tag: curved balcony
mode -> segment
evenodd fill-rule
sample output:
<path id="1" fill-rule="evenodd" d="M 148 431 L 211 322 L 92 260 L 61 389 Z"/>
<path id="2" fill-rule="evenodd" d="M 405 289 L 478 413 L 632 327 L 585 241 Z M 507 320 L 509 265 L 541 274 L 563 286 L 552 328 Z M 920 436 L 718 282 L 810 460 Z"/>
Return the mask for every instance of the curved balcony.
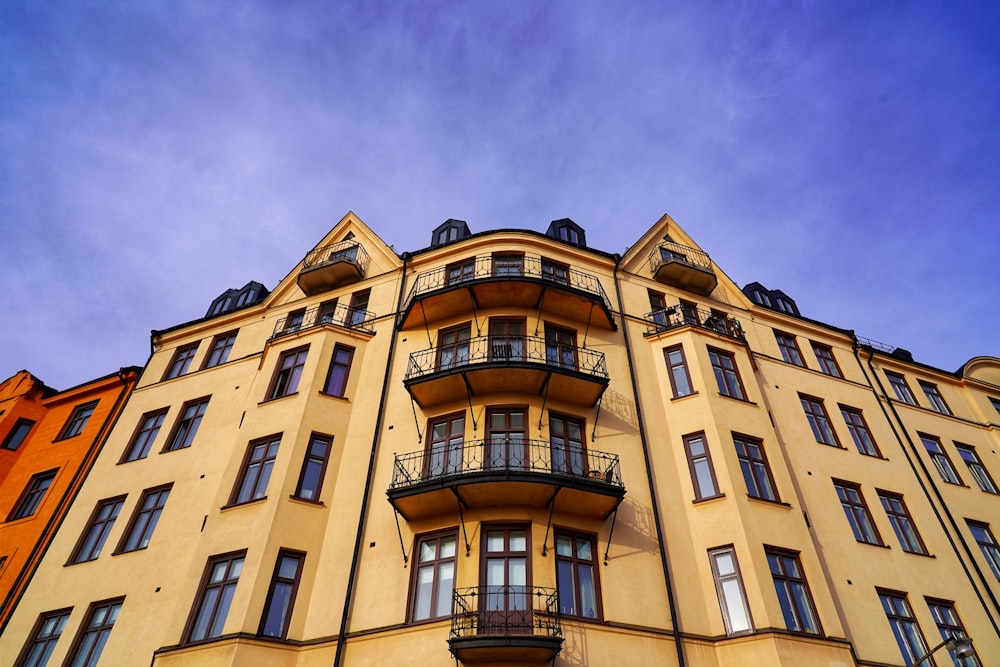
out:
<path id="1" fill-rule="evenodd" d="M 456 511 L 457 502 L 466 508 L 475 508 L 512 505 L 550 507 L 561 512 L 601 519 L 608 518 L 625 496 L 618 455 L 549 441 L 493 438 L 425 449 L 395 456 L 392 482 L 387 492 L 389 502 L 407 520 Z"/>
<path id="2" fill-rule="evenodd" d="M 343 304 L 337 304 L 333 307 L 321 306 L 304 311 L 300 315 L 280 318 L 276 323 L 270 340 L 319 326 L 330 325 L 374 334 L 373 323 L 376 313 L 363 309 L 350 307 Z"/>
<path id="3" fill-rule="evenodd" d="M 718 313 L 714 313 L 683 304 L 660 309 L 647 313 L 644 317 L 647 323 L 647 328 L 644 335 L 649 336 L 669 330 L 685 326 L 694 326 L 721 334 L 739 340 L 744 339 L 744 334 L 741 324 L 737 319 Z"/>
<path id="4" fill-rule="evenodd" d="M 454 591 L 452 622 L 448 643 L 452 655 L 464 664 L 491 663 L 549 665 L 559 653 L 563 644 L 557 590 L 549 588 L 516 585 L 506 586 L 483 586 L 459 589 Z"/>
<path id="5" fill-rule="evenodd" d="M 545 395 L 549 398 L 584 406 L 594 406 L 607 387 L 609 380 L 603 353 L 532 336 L 482 336 L 453 344 L 431 348 L 411 354 L 404 384 L 414 400 L 423 408 L 473 395 L 508 392 L 535 395 Z"/>
<path id="6" fill-rule="evenodd" d="M 305 257 L 297 281 L 299 286 L 305 294 L 311 296 L 341 286 L 355 282 L 365 277 L 369 262 L 369 257 L 363 246 L 356 239 L 342 241 L 310 251 Z"/>
<path id="7" fill-rule="evenodd" d="M 717 285 L 718 281 L 709 255 L 697 249 L 670 242 L 664 241 L 654 248 L 649 257 L 650 268 L 655 280 L 704 296 L 710 294 Z"/>
<path id="8" fill-rule="evenodd" d="M 402 317 L 401 328 L 406 329 L 441 320 L 457 313 L 489 308 L 517 306 L 534 309 L 543 308 L 544 312 L 611 330 L 617 330 L 609 299 L 597 277 L 536 256 L 524 255 L 495 256 L 486 254 L 418 275 L 408 296 Z"/>

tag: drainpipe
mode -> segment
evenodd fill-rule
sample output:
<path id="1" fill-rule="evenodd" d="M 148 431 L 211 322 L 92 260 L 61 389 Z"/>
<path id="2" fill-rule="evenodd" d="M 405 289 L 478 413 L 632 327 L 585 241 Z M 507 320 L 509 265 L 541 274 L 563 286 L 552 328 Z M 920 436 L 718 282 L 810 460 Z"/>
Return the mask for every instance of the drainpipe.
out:
<path id="1" fill-rule="evenodd" d="M 862 363 L 858 351 L 861 346 L 853 332 L 852 333 L 854 355 L 910 467 L 946 536 L 967 577 L 995 631 L 1000 635 L 1000 627 L 997 622 L 997 614 L 990 609 L 965 561 L 960 550 L 939 509 L 938 504 L 947 516 L 948 522 L 961 543 L 966 555 L 976 572 L 995 610 L 1000 611 L 1000 606 L 974 556 L 962 535 L 959 527 L 919 453 L 902 420 L 879 377 L 872 362 L 873 354 L 871 348 L 864 348 L 868 355 L 867 364 L 871 371 L 871 378 Z M 888 404 L 889 409 L 902 430 L 902 438 L 884 404 Z M 924 477 L 918 471 L 914 458 L 918 464 Z M 872 382 L 872 377 L 878 385 L 878 390 Z M 938 505 L 933 501 L 936 497 Z"/>
<path id="2" fill-rule="evenodd" d="M 650 494 L 662 568 L 668 599 L 668 603 L 674 631 L 674 638 L 679 667 L 686 666 L 680 634 L 680 622 L 676 607 L 673 588 L 666 550 L 666 544 L 662 529 L 659 508 L 651 466 L 651 461 L 634 368 L 634 363 L 628 333 L 627 320 L 624 310 L 618 274 L 621 256 L 616 254 L 613 277 L 621 315 L 623 334 L 627 356 L 630 377 L 634 398 L 648 486 Z"/>
<path id="3" fill-rule="evenodd" d="M 380 440 L 390 376 L 400 322 L 399 314 L 401 309 L 405 285 L 406 264 L 411 256 L 409 252 L 403 252 L 402 257 L 403 263 L 396 309 L 394 316 L 387 360 L 371 449 L 353 553 L 349 574 L 341 623 L 337 637 L 337 644 L 334 662 L 334 667 L 339 667 L 342 663 L 348 620 L 353 604 L 353 598 L 369 504 L 369 498 L 373 482 L 377 451 Z"/>

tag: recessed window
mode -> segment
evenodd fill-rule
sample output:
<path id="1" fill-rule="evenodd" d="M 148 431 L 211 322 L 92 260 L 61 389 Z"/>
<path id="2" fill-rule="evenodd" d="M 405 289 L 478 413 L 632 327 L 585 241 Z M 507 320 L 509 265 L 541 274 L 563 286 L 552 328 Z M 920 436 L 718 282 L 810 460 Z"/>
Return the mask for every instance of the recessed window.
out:
<path id="1" fill-rule="evenodd" d="M 182 407 L 180 416 L 171 434 L 163 451 L 173 451 L 190 447 L 195 437 L 210 400 L 206 397 L 185 403 Z"/>
<path id="2" fill-rule="evenodd" d="M 3 443 L 2 448 L 9 450 L 17 450 L 23 443 L 35 422 L 28 419 L 21 418 L 16 422 L 14 426 L 8 434 Z"/>
<path id="3" fill-rule="evenodd" d="M 967 524 L 994 576 L 1000 580 L 1000 547 L 988 524 L 967 519 Z"/>
<path id="4" fill-rule="evenodd" d="M 849 524 L 856 540 L 864 543 L 881 546 L 882 542 L 874 523 L 871 514 L 862 494 L 860 486 L 852 483 L 834 480 L 834 485 Z"/>
<path id="5" fill-rule="evenodd" d="M 913 405 L 917 404 L 915 399 L 904 377 L 901 375 L 887 371 L 886 376 L 898 400 Z"/>
<path id="6" fill-rule="evenodd" d="M 848 406 L 840 405 L 841 413 L 858 451 L 862 454 L 874 457 L 881 457 L 881 454 L 874 440 L 863 416 L 862 411 Z"/>
<path id="7" fill-rule="evenodd" d="M 774 333 L 781 355 L 785 362 L 804 367 L 805 366 L 795 338 L 793 335 L 785 333 L 776 330 Z"/>
<path id="8" fill-rule="evenodd" d="M 171 491 L 172 485 L 167 485 L 145 490 L 142 495 L 120 543 L 116 553 L 121 553 L 144 549 L 148 546 Z"/>
<path id="9" fill-rule="evenodd" d="M 711 550 L 708 552 L 727 635 L 731 635 L 749 631 L 754 629 L 734 548 L 731 546 Z"/>
<path id="10" fill-rule="evenodd" d="M 602 619 L 602 612 L 600 602 L 599 571 L 596 560 L 596 543 L 592 536 L 566 532 L 555 532 L 556 574 L 560 611 L 563 616 L 590 619 Z"/>
<path id="11" fill-rule="evenodd" d="M 940 439 L 935 436 L 924 434 L 918 434 L 922 443 L 923 443 L 942 479 L 948 483 L 958 485 L 962 484 L 957 472 L 944 449 Z"/>
<path id="12" fill-rule="evenodd" d="M 271 400 L 296 393 L 308 352 L 308 347 L 287 351 L 281 354 L 267 398 Z"/>
<path id="13" fill-rule="evenodd" d="M 812 342 L 812 347 L 821 371 L 825 374 L 839 378 L 843 377 L 835 358 L 831 347 L 816 342 Z"/>
<path id="14" fill-rule="evenodd" d="M 280 436 L 269 438 L 251 443 L 242 467 L 237 485 L 230 504 L 240 504 L 264 498 L 271 473 L 277 454 L 280 442 Z"/>
<path id="15" fill-rule="evenodd" d="M 928 382 L 918 380 L 918 383 L 933 409 L 938 412 L 944 414 L 949 415 L 953 414 L 944 399 L 936 385 Z"/>
<path id="16" fill-rule="evenodd" d="M 674 398 L 690 395 L 693 391 L 684 353 L 682 345 L 677 345 L 664 349 L 664 356 L 667 364 L 672 394 Z"/>
<path id="17" fill-rule="evenodd" d="M 93 401 L 75 407 L 69 419 L 63 428 L 57 440 L 61 440 L 80 435 L 83 431 L 96 408 L 98 401 Z"/>
<path id="18" fill-rule="evenodd" d="M 954 602 L 950 601 L 930 598 L 925 598 L 942 640 L 944 641 L 954 638 L 966 638 L 968 635 L 956 611 Z M 955 667 L 980 667 L 981 663 L 976 655 L 971 655 L 960 659 L 951 648 L 949 652 Z"/>
<path id="19" fill-rule="evenodd" d="M 54 480 L 58 470 L 55 469 L 35 474 L 30 480 L 17 504 L 7 520 L 10 521 L 25 518 L 33 515 L 39 507 L 47 491 Z"/>
<path id="20" fill-rule="evenodd" d="M 121 461 L 128 462 L 145 458 L 148 454 L 162 425 L 168 410 L 164 409 L 144 414 L 140 420 L 139 425 Z"/>
<path id="21" fill-rule="evenodd" d="M 761 441 L 741 436 L 734 436 L 734 443 L 749 497 L 778 502 L 779 500 L 775 483 Z"/>
<path id="22" fill-rule="evenodd" d="M 684 436 L 683 441 L 694 488 L 695 499 L 700 500 L 721 496 L 714 470 L 709 449 L 706 442 L 704 432 Z"/>
<path id="23" fill-rule="evenodd" d="M 742 400 L 746 400 L 744 389 L 736 366 L 735 357 L 732 353 L 709 347 L 708 353 L 717 383 L 720 395 Z"/>
<path id="24" fill-rule="evenodd" d="M 808 586 L 803 573 L 798 553 L 770 548 L 765 550 L 773 581 L 787 629 L 792 631 L 819 634 L 820 626 Z"/>
<path id="25" fill-rule="evenodd" d="M 214 338 L 211 345 L 210 350 L 205 360 L 203 368 L 211 368 L 226 363 L 236 338 L 237 333 L 236 331 L 218 335 Z"/>
<path id="26" fill-rule="evenodd" d="M 831 446 L 840 447 L 840 443 L 833 430 L 822 400 L 811 396 L 799 394 L 801 403 L 814 436 L 817 442 Z"/>
<path id="27" fill-rule="evenodd" d="M 194 343 L 186 346 L 179 347 L 176 351 L 163 379 L 167 380 L 179 377 L 187 373 L 198 349 L 198 343 Z"/>
<path id="28" fill-rule="evenodd" d="M 214 557 L 209 560 L 192 612 L 186 637 L 186 642 L 197 642 L 217 637 L 222 634 L 224 626 L 244 563 L 245 551 Z"/>
<path id="29" fill-rule="evenodd" d="M 45 667 L 49 660 L 64 630 L 72 608 L 67 608 L 44 613 L 38 619 L 30 635 L 15 664 L 19 667 Z"/>
<path id="30" fill-rule="evenodd" d="M 283 550 L 279 552 L 262 618 L 259 634 L 263 636 L 281 638 L 286 638 L 299 583 L 305 554 Z"/>
<path id="31" fill-rule="evenodd" d="M 294 496 L 300 499 L 318 501 L 331 448 L 332 438 L 314 434 L 311 438 L 307 451 Z"/>
<path id="32" fill-rule="evenodd" d="M 927 646 L 908 601 L 905 593 L 879 590 L 878 594 L 896 642 L 907 665 L 915 664 L 915 660 L 927 654 Z"/>
<path id="33" fill-rule="evenodd" d="M 70 558 L 69 563 L 79 563 L 97 559 L 124 503 L 125 495 L 114 498 L 100 501 L 91 516 L 83 533 Z"/>
<path id="34" fill-rule="evenodd" d="M 955 445 L 960 456 L 967 466 L 978 487 L 982 490 L 994 494 L 998 493 L 997 487 L 995 483 L 976 452 L 974 447 L 956 442 Z"/>
<path id="35" fill-rule="evenodd" d="M 70 667 L 93 667 L 99 663 L 100 657 L 120 612 L 124 598 L 118 598 L 92 604 L 85 618 L 75 639 L 69 656 L 64 664 Z"/>
<path id="36" fill-rule="evenodd" d="M 346 387 L 349 373 L 353 358 L 354 350 L 355 349 L 337 344 L 334 349 L 329 370 L 324 392 L 330 395 L 341 397 L 345 395 Z"/>
<path id="37" fill-rule="evenodd" d="M 904 502 L 902 495 L 880 490 L 878 496 L 902 549 L 909 553 L 925 555 L 928 553 Z"/>
<path id="38" fill-rule="evenodd" d="M 409 618 L 410 622 L 417 622 L 449 617 L 451 613 L 456 567 L 457 533 L 453 531 L 445 533 L 418 538 L 415 549 L 416 560 L 411 583 L 411 608 Z"/>

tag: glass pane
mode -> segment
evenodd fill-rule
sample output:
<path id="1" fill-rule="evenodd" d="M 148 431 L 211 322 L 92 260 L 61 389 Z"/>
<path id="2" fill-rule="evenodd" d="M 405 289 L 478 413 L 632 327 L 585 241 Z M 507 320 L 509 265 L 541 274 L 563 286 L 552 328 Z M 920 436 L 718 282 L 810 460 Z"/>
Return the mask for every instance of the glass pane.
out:
<path id="1" fill-rule="evenodd" d="M 589 561 L 593 560 L 591 550 L 591 542 L 588 540 L 582 539 L 577 541 L 577 558 Z"/>
<path id="2" fill-rule="evenodd" d="M 505 562 L 500 559 L 488 559 L 486 567 L 486 586 L 502 586 L 506 585 L 506 573 Z"/>
<path id="3" fill-rule="evenodd" d="M 581 565 L 578 570 L 579 576 L 579 589 L 580 595 L 581 615 L 591 618 L 596 618 L 596 591 L 594 582 L 593 567 Z"/>
<path id="4" fill-rule="evenodd" d="M 557 555 L 566 556 L 572 556 L 572 542 L 571 538 L 563 536 L 557 536 L 556 541 L 556 549 Z"/>
<path id="5" fill-rule="evenodd" d="M 572 563 L 565 561 L 557 561 L 557 578 L 560 609 L 562 614 L 577 615 L 577 611 L 575 607 L 575 581 Z"/>
<path id="6" fill-rule="evenodd" d="M 717 493 L 712 477 L 711 471 L 707 459 L 702 458 L 694 462 L 694 467 L 697 478 L 698 486 L 702 496 L 711 496 Z"/>
<path id="7" fill-rule="evenodd" d="M 420 547 L 419 562 L 423 563 L 435 559 L 436 555 L 437 542 L 433 540 L 429 541 L 421 542 Z"/>
<path id="8" fill-rule="evenodd" d="M 450 558 L 455 556 L 456 553 L 457 537 L 446 537 L 441 539 L 440 544 L 441 554 L 441 558 Z"/>
<path id="9" fill-rule="evenodd" d="M 734 578 L 725 581 L 721 583 L 723 594 L 732 632 L 738 632 L 750 629 L 749 619 L 746 613 L 741 591 L 737 580 Z"/>
<path id="10" fill-rule="evenodd" d="M 234 579 L 238 578 L 240 576 L 242 568 L 244 561 L 243 557 L 231 561 L 230 573 L 229 578 Z"/>
<path id="11" fill-rule="evenodd" d="M 453 586 L 454 582 L 454 562 L 447 562 L 440 565 L 438 570 L 437 601 L 436 616 L 446 616 L 450 614 L 451 610 Z"/>
<path id="12" fill-rule="evenodd" d="M 697 457 L 704 454 L 705 450 L 704 446 L 704 442 L 702 438 L 690 438 L 688 442 L 689 449 L 692 457 Z"/>
<path id="13" fill-rule="evenodd" d="M 487 534 L 487 552 L 501 552 L 505 550 L 505 535 L 503 531 L 489 531 Z"/>
<path id="14" fill-rule="evenodd" d="M 510 422 L 510 427 L 513 429 L 520 429 L 524 427 L 524 412 L 513 412 L 509 414 Z"/>
<path id="15" fill-rule="evenodd" d="M 527 572 L 525 559 L 521 558 L 512 558 L 509 563 L 509 584 L 512 586 L 522 586 L 526 585 L 526 572 Z"/>
<path id="16" fill-rule="evenodd" d="M 268 636 L 277 637 L 281 636 L 284 626 L 290 601 L 292 589 L 291 585 L 285 584 L 277 584 L 274 589 L 272 597 L 269 605 L 263 633 Z"/>
<path id="17" fill-rule="evenodd" d="M 295 579 L 297 572 L 299 563 L 299 559 L 297 557 L 283 556 L 279 568 L 279 577 L 287 579 Z"/>
<path id="18" fill-rule="evenodd" d="M 526 531 L 522 530 L 512 530 L 509 534 L 509 550 L 513 552 L 521 552 L 526 551 Z"/>
<path id="19" fill-rule="evenodd" d="M 434 568 L 431 566 L 426 566 L 418 569 L 414 608 L 414 620 L 420 620 L 430 618 L 431 606 L 433 578 Z"/>
<path id="20" fill-rule="evenodd" d="M 732 554 L 727 552 L 714 555 L 719 576 L 722 577 L 735 574 L 735 567 Z"/>

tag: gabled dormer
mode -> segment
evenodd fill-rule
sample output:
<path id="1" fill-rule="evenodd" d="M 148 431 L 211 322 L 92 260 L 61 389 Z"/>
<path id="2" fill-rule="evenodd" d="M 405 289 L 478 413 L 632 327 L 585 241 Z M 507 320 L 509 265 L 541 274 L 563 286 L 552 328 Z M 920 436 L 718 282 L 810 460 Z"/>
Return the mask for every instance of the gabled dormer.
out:
<path id="1" fill-rule="evenodd" d="M 585 233 L 584 229 L 569 218 L 564 218 L 551 222 L 545 234 L 548 237 L 557 240 L 579 247 L 587 247 Z"/>
<path id="2" fill-rule="evenodd" d="M 258 303 L 270 293 L 264 285 L 255 281 L 250 281 L 240 289 L 228 289 L 217 297 L 210 305 L 205 317 L 213 317 Z"/>
<path id="3" fill-rule="evenodd" d="M 448 219 L 443 223 L 432 231 L 432 238 L 430 247 L 438 247 L 467 238 L 471 235 L 470 229 L 465 221 L 453 219 Z"/>

